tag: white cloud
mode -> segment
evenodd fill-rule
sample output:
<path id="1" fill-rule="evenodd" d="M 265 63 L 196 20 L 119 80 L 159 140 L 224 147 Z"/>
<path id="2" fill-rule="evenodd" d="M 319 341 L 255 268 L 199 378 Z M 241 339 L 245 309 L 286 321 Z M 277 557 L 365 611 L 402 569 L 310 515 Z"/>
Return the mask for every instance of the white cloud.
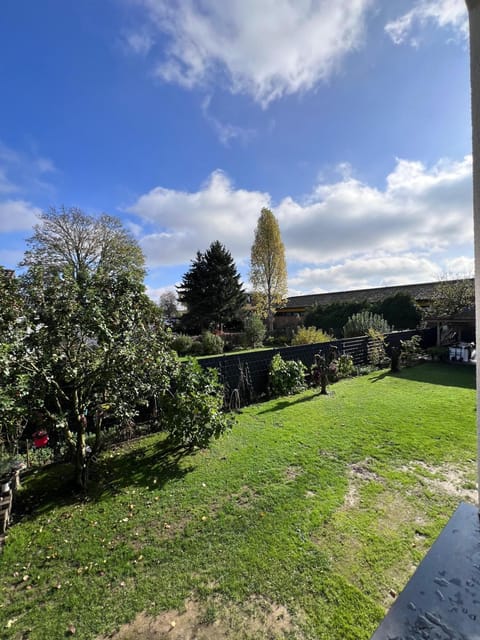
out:
<path id="1" fill-rule="evenodd" d="M 151 25 L 169 38 L 163 61 L 158 65 L 156 72 L 164 81 L 176 83 L 188 88 L 200 85 L 208 85 L 214 75 L 223 78 L 232 92 L 247 93 L 264 106 L 281 96 L 309 90 L 335 72 L 347 54 L 362 44 L 366 13 L 373 0 L 338 0 L 333 3 L 327 0 L 230 0 L 226 3 L 215 0 L 204 0 L 200 3 L 193 0 L 137 0 L 147 8 Z"/>
<path id="2" fill-rule="evenodd" d="M 52 191 L 52 186 L 44 181 L 44 176 L 56 171 L 53 161 L 39 155 L 34 151 L 27 153 L 14 150 L 0 142 L 0 234 L 12 234 L 16 232 L 31 231 L 33 226 L 38 220 L 41 209 L 31 203 L 30 198 L 38 192 Z M 15 262 L 18 255 L 17 249 L 10 247 L 2 251 L 3 264 L 11 264 L 15 257 Z M 10 238 L 5 240 L 7 244 L 14 241 Z"/>
<path id="3" fill-rule="evenodd" d="M 445 268 L 443 273 L 451 274 L 452 278 L 474 276 L 475 271 L 474 257 L 459 256 L 458 257 L 452 258 L 445 261 Z"/>
<path id="4" fill-rule="evenodd" d="M 148 285 L 146 287 L 146 293 L 150 298 L 152 300 L 157 303 L 159 302 L 161 295 L 167 292 L 172 292 L 176 294 L 175 285 L 158 287 L 152 287 Z"/>
<path id="5" fill-rule="evenodd" d="M 463 38 L 467 38 L 468 32 L 468 15 L 464 0 L 418 0 L 412 9 L 386 25 L 385 29 L 395 44 L 401 44 L 407 41 L 414 46 L 418 46 L 418 39 L 416 35 L 420 30 L 432 24 L 440 28 L 448 28 Z"/>
<path id="6" fill-rule="evenodd" d="M 146 56 L 150 51 L 154 44 L 154 39 L 147 29 L 143 29 L 136 31 L 131 31 L 124 34 L 122 39 L 122 43 L 127 52 L 142 56 Z"/>
<path id="7" fill-rule="evenodd" d="M 189 193 L 157 187 L 141 197 L 128 210 L 144 221 L 155 226 L 157 230 L 144 236 L 141 242 L 150 266 L 181 264 L 193 259 L 197 250 L 205 251 L 213 240 L 222 241 L 235 256 L 245 256 L 249 254 L 253 230 L 261 208 L 270 204 L 270 197 L 265 193 L 236 189 L 225 174 L 220 171 L 215 171 L 199 192 Z"/>
<path id="8" fill-rule="evenodd" d="M 430 169 L 417 162 L 398 160 L 394 171 L 387 176 L 385 190 L 374 188 L 351 177 L 335 183 L 319 185 L 305 206 L 289 198 L 284 199 L 275 210 L 281 224 L 283 236 L 289 258 L 298 262 L 320 264 L 350 256 L 381 251 L 397 254 L 406 251 L 441 250 L 451 244 L 470 243 L 473 237 L 471 171 L 471 155 L 458 162 L 440 162 Z"/>
<path id="9" fill-rule="evenodd" d="M 428 258 L 412 254 L 405 255 L 363 256 L 357 259 L 348 259 L 341 263 L 325 267 L 300 269 L 289 281 L 290 289 L 300 292 L 340 291 L 367 288 L 373 286 L 385 286 L 409 283 L 424 282 L 437 279 L 439 271 L 438 265 Z"/>
<path id="10" fill-rule="evenodd" d="M 0 203 L 0 233 L 6 233 L 18 231 L 31 230 L 33 226 L 38 220 L 37 216 L 41 213 L 41 209 L 24 200 L 7 200 Z"/>
<path id="11" fill-rule="evenodd" d="M 48 158 L 39 155 L 35 150 L 28 152 L 22 152 L 11 149 L 5 145 L 0 141 L 0 194 L 16 192 L 29 193 L 36 191 L 40 191 L 44 193 L 46 191 L 52 192 L 52 185 L 45 181 L 45 175 L 57 172 L 57 170 L 53 162 Z"/>
<path id="12" fill-rule="evenodd" d="M 0 194 L 11 193 L 17 191 L 16 185 L 7 177 L 7 173 L 5 168 L 0 167 Z"/>
<path id="13" fill-rule="evenodd" d="M 230 145 L 231 140 L 238 139 L 245 144 L 255 133 L 253 129 L 244 128 L 221 121 L 213 115 L 210 110 L 211 97 L 207 96 L 203 101 L 201 106 L 203 115 L 205 119 L 213 129 L 221 143 L 222 144 L 227 147 Z"/>
<path id="14" fill-rule="evenodd" d="M 429 168 L 418 162 L 398 159 L 394 170 L 386 177 L 384 189 L 374 187 L 355 179 L 353 169 L 347 170 L 337 182 L 319 184 L 303 202 L 286 197 L 273 209 L 279 221 L 290 267 L 290 285 L 292 290 L 342 289 L 435 279 L 440 273 L 452 270 L 444 256 L 453 261 L 456 252 L 473 244 L 472 199 L 472 158 L 468 156 L 457 162 L 443 160 Z M 236 188 L 222 171 L 215 171 L 199 191 L 191 193 L 157 187 L 141 197 L 129 209 L 150 232 L 137 235 L 146 254 L 149 266 L 183 265 L 193 259 L 197 250 L 205 250 L 216 238 L 225 244 L 239 265 L 247 265 L 255 228 L 261 208 L 272 206 L 269 194 Z"/>

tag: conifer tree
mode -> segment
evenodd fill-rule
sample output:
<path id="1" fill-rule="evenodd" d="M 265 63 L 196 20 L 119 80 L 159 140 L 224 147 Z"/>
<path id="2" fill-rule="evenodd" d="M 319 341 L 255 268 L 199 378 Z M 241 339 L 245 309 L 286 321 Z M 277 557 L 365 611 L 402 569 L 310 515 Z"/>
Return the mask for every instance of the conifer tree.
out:
<path id="1" fill-rule="evenodd" d="M 214 241 L 205 253 L 198 252 L 188 272 L 184 274 L 181 285 L 177 288 L 179 300 L 187 309 L 181 320 L 185 330 L 191 333 L 199 332 L 214 327 L 221 328 L 234 322 L 240 318 L 246 299 L 240 280 L 240 276 L 230 253 L 219 241 Z"/>

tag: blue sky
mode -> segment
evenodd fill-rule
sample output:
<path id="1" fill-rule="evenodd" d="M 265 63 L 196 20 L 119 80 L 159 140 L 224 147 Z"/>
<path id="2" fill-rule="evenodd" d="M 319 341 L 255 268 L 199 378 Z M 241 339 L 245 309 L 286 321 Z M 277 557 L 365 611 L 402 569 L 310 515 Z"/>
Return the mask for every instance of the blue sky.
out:
<path id="1" fill-rule="evenodd" d="M 248 259 L 260 208 L 268 205 L 278 218 L 287 254 L 290 294 L 427 281 L 445 274 L 467 274 L 473 270 L 470 99 L 466 8 L 461 0 L 211 0 L 2 0 L 0 7 L 0 85 L 2 89 L 0 128 L 0 265 L 16 267 L 40 211 L 63 205 L 80 207 L 89 214 L 104 212 L 120 217 L 147 254 L 147 289 L 154 299 L 180 281 L 197 250 L 206 250 L 211 242 L 219 239 L 232 253 L 248 287 Z"/>

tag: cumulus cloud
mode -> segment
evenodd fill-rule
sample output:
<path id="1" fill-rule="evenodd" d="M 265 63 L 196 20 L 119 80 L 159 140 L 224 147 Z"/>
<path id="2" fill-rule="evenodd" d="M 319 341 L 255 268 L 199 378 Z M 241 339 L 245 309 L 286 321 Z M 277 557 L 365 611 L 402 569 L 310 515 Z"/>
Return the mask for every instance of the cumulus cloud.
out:
<path id="1" fill-rule="evenodd" d="M 457 256 L 457 257 L 445 260 L 445 268 L 443 273 L 451 274 L 452 278 L 459 277 L 473 277 L 475 272 L 475 266 L 473 257 L 461 256 Z"/>
<path id="2" fill-rule="evenodd" d="M 440 250 L 450 244 L 471 243 L 473 237 L 471 176 L 472 167 L 471 155 L 458 162 L 440 162 L 428 170 L 422 163 L 398 159 L 395 169 L 387 176 L 385 189 L 374 188 L 351 177 L 332 184 L 322 184 L 317 187 L 308 204 L 304 205 L 289 198 L 284 199 L 276 209 L 283 230 L 290 257 L 299 262 L 320 263 L 330 260 L 336 260 L 339 256 L 381 250 L 393 252 L 406 251 L 414 248 L 418 250 Z"/>
<path id="3" fill-rule="evenodd" d="M 18 231 L 22 231 L 32 229 L 33 225 L 38 221 L 38 216 L 42 210 L 25 200 L 7 200 L 0 203 L 0 233 L 6 233 Z"/>
<path id="4" fill-rule="evenodd" d="M 473 243 L 472 200 L 472 157 L 468 156 L 459 161 L 441 161 L 428 168 L 420 162 L 398 159 L 383 188 L 375 187 L 355 179 L 353 169 L 347 172 L 336 182 L 319 184 L 303 202 L 286 197 L 273 209 L 279 221 L 289 263 L 298 270 L 295 274 L 290 267 L 290 286 L 295 290 L 341 289 L 433 279 L 451 267 L 439 263 L 438 259 L 452 248 L 469 246 Z M 128 210 L 151 230 L 139 236 L 150 266 L 181 265 L 192 259 L 197 250 L 205 250 L 215 238 L 226 245 L 240 265 L 247 266 L 255 228 L 261 208 L 265 206 L 272 208 L 270 194 L 236 188 L 224 173 L 216 170 L 198 191 L 190 193 L 157 187 L 139 198 Z"/>
<path id="5" fill-rule="evenodd" d="M 467 38 L 468 32 L 468 15 L 464 0 L 418 0 L 411 10 L 386 25 L 385 29 L 395 44 L 401 44 L 407 41 L 415 47 L 418 43 L 417 33 L 430 24 L 441 28 L 448 28 L 456 34 L 463 38 Z"/>
<path id="6" fill-rule="evenodd" d="M 300 292 L 342 291 L 346 290 L 367 288 L 373 286 L 386 286 L 398 284 L 422 282 L 434 280 L 438 277 L 439 269 L 438 264 L 428 258 L 413 254 L 399 255 L 362 256 L 356 259 L 348 259 L 341 263 L 329 266 L 314 268 L 309 267 L 299 270 L 289 281 L 290 289 Z"/>
<path id="7" fill-rule="evenodd" d="M 51 192 L 52 188 L 50 184 L 44 180 L 46 176 L 56 171 L 54 164 L 50 159 L 41 156 L 34 152 L 21 152 L 8 147 L 0 141 L 0 233 L 4 235 L 5 246 L 1 253 L 1 264 L 12 266 L 17 262 L 21 252 L 18 248 L 18 238 L 13 237 L 20 232 L 30 232 L 42 210 L 31 202 L 31 198 L 35 199 L 37 193 Z"/>
<path id="8" fill-rule="evenodd" d="M 346 55 L 362 44 L 366 13 L 373 0 L 338 0 L 333 3 L 328 0 L 261 0 L 231 0 L 227 2 L 204 0 L 200 3 L 193 0 L 136 0 L 147 9 L 150 25 L 169 38 L 164 57 L 155 71 L 163 80 L 190 88 L 201 85 L 208 85 L 213 76 L 222 77 L 232 92 L 247 93 L 264 106 L 283 95 L 309 90 L 336 71 Z"/>
<path id="9" fill-rule="evenodd" d="M 154 227 L 154 231 L 145 235 L 140 241 L 151 266 L 181 264 L 193 259 L 197 250 L 205 250 L 215 239 L 225 244 L 234 255 L 244 257 L 248 255 L 253 231 L 261 208 L 270 204 L 270 197 L 266 193 L 236 189 L 226 175 L 220 171 L 215 171 L 199 191 L 191 193 L 157 187 L 141 197 L 127 210 Z"/>

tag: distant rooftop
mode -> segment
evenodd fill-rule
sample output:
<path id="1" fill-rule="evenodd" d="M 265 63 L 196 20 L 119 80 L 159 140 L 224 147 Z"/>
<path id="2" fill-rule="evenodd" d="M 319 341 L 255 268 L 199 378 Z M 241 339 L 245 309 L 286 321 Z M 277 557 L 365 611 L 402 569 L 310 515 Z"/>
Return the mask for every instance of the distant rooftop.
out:
<path id="1" fill-rule="evenodd" d="M 346 291 L 311 294 L 289 297 L 286 304 L 277 310 L 284 311 L 294 310 L 310 307 L 316 304 L 327 305 L 334 303 L 357 302 L 376 302 L 399 293 L 409 293 L 417 303 L 430 300 L 435 290 L 442 281 L 436 281 L 427 283 L 389 286 Z M 474 279 L 470 278 L 472 284 Z"/>

